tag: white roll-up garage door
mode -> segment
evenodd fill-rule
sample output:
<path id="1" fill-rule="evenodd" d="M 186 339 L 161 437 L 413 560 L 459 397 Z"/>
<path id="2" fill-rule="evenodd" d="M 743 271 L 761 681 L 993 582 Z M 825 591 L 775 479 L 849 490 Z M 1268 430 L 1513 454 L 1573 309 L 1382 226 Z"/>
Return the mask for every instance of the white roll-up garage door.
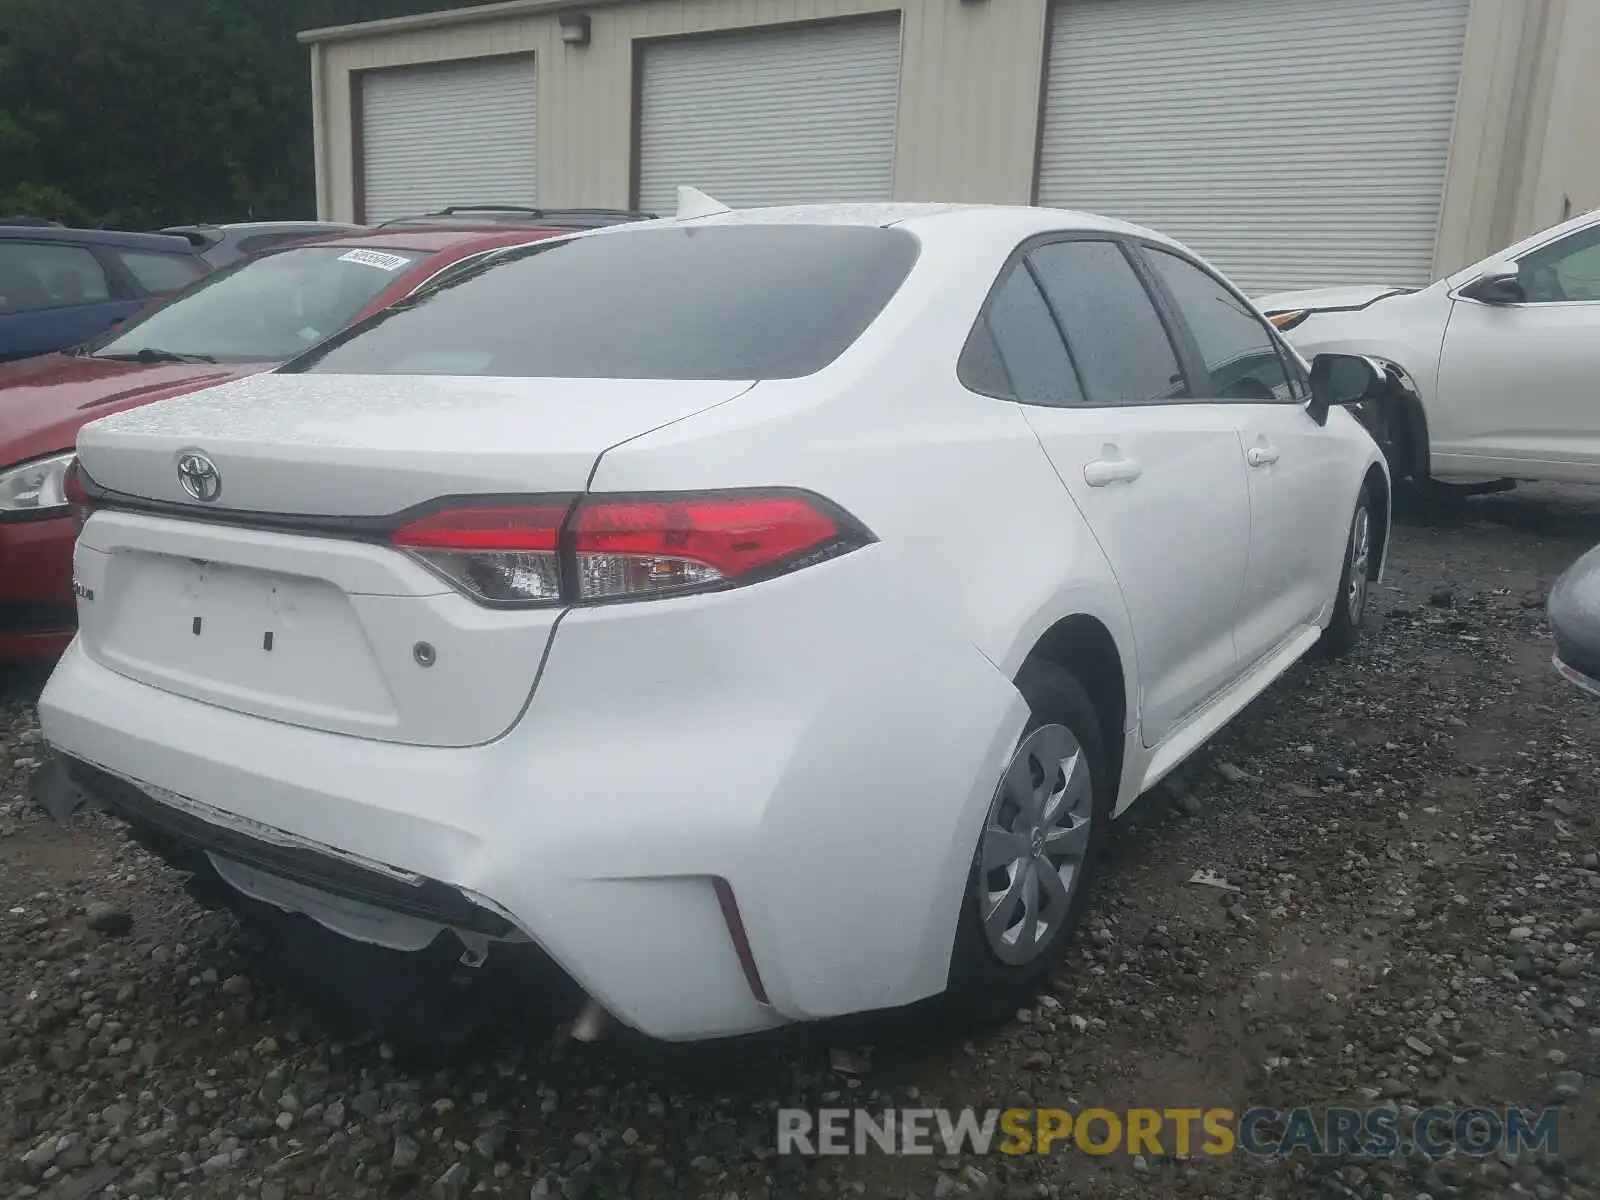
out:
<path id="1" fill-rule="evenodd" d="M 900 31 L 898 20 L 868 20 L 671 40 L 644 47 L 640 100 L 639 195 L 642 209 L 668 214 L 674 210 L 678 185 L 697 187 L 733 207 L 829 201 L 881 202 L 891 199 L 899 85 Z"/>
<path id="2" fill-rule="evenodd" d="M 360 123 L 364 192 L 363 218 L 370 222 L 473 203 L 534 204 L 537 185 L 536 118 L 536 70 L 531 56 L 377 70 L 362 77 Z"/>
<path id="3" fill-rule="evenodd" d="M 1429 282 L 1455 112 L 1468 0 L 1059 0 L 1053 10 L 1038 189 L 1040 203 L 1136 220 L 1187 242 L 1256 295 L 1285 288 L 1361 282 L 1415 284 Z"/>

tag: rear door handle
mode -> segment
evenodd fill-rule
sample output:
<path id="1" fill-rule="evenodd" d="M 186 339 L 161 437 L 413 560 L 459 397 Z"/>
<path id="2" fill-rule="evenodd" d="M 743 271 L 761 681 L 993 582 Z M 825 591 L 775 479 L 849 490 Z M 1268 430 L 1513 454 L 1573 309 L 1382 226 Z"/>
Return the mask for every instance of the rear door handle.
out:
<path id="1" fill-rule="evenodd" d="M 1118 482 L 1131 482 L 1139 478 L 1142 473 L 1142 466 L 1137 459 L 1129 457 L 1117 459 L 1102 459 L 1092 460 L 1084 466 L 1083 473 L 1085 481 L 1091 487 L 1103 487 Z"/>
<path id="2" fill-rule="evenodd" d="M 1258 468 L 1269 466 L 1277 462 L 1279 458 L 1279 453 L 1275 448 L 1264 446 L 1256 446 L 1248 449 L 1247 454 L 1247 462 L 1249 466 Z"/>

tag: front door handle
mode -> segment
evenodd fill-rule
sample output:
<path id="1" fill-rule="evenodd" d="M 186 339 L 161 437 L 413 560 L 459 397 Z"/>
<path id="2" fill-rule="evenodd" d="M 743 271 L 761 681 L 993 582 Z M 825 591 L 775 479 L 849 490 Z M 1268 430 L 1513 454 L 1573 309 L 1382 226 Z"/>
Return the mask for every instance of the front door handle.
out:
<path id="1" fill-rule="evenodd" d="M 1274 448 L 1267 446 L 1256 446 L 1248 449 L 1247 454 L 1247 462 L 1249 466 L 1258 468 L 1269 466 L 1277 462 L 1279 458 L 1279 452 Z"/>
<path id="2" fill-rule="evenodd" d="M 1086 483 L 1093 487 L 1103 487 L 1118 482 L 1131 482 L 1139 478 L 1142 473 L 1142 466 L 1137 459 L 1129 457 L 1114 459 L 1103 458 L 1090 461 L 1083 467 L 1083 475 Z"/>

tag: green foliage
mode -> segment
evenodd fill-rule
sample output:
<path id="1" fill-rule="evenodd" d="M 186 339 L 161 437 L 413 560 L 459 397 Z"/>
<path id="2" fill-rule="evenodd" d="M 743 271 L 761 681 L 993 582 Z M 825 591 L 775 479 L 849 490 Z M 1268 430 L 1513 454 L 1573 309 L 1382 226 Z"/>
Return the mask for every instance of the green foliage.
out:
<path id="1" fill-rule="evenodd" d="M 137 229 L 180 223 L 315 216 L 309 51 L 296 40 L 296 31 L 459 6 L 471 0 L 0 0 L 0 216 L 26 213 L 81 224 Z"/>

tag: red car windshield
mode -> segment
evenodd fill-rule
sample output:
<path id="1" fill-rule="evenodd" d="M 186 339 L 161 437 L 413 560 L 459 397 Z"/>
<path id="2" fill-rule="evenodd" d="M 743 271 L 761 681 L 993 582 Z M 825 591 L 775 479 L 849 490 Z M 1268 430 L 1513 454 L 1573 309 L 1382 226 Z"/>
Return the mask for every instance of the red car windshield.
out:
<path id="1" fill-rule="evenodd" d="M 309 246 L 269 253 L 209 277 L 154 311 L 117 329 L 113 335 L 88 349 L 90 357 L 150 361 L 186 360 L 226 362 L 287 361 L 342 329 L 413 264 L 428 256 L 423 252 Z"/>

